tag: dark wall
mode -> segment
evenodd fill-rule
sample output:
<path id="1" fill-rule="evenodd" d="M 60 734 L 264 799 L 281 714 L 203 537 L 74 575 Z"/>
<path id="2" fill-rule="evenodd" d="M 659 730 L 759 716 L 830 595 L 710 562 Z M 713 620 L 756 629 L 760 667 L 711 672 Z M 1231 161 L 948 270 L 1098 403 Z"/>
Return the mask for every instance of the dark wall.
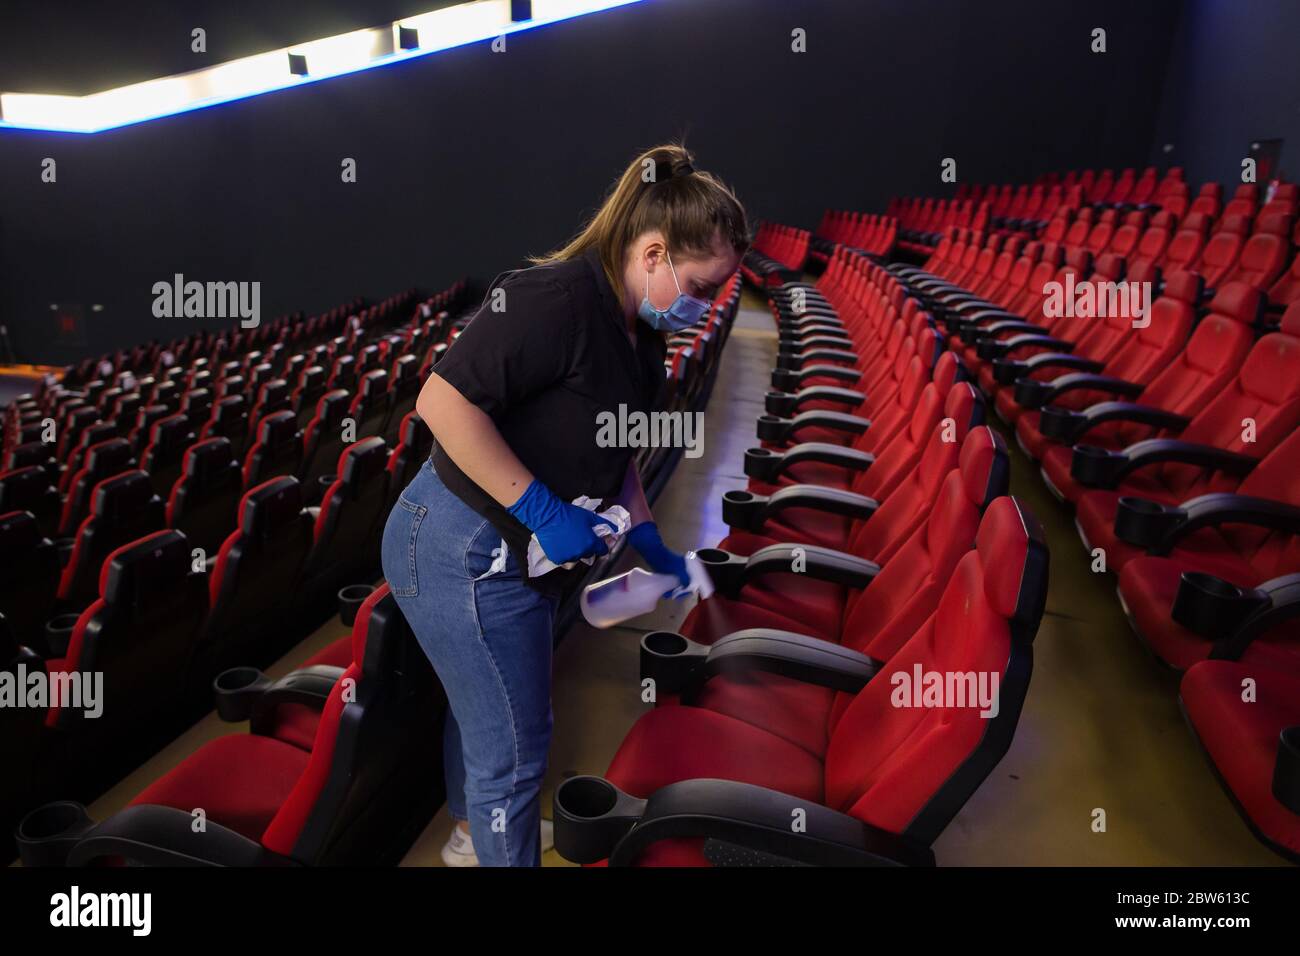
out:
<path id="1" fill-rule="evenodd" d="M 1152 152 L 1153 162 L 1185 165 L 1187 181 L 1196 184 L 1212 180 L 1230 184 L 1240 182 L 1241 164 L 1253 140 L 1284 138 L 1281 162 L 1284 178 L 1294 181 L 1300 170 L 1300 6 L 1295 0 L 1188 0 L 1172 53 Z"/>
<path id="2" fill-rule="evenodd" d="M 85 305 L 90 351 L 189 332 L 197 322 L 153 318 L 151 285 L 181 271 L 189 280 L 261 280 L 263 315 L 325 308 L 353 295 L 380 296 L 411 285 L 433 288 L 466 273 L 484 278 L 571 235 L 637 149 L 683 134 L 702 164 L 732 182 L 754 216 L 813 226 L 826 205 L 879 210 L 891 194 L 951 191 L 939 182 L 940 158 L 954 156 L 962 180 L 1011 180 L 1070 166 L 1141 164 L 1148 153 L 1178 2 L 1097 0 L 1086 5 L 1020 0 L 839 0 L 648 0 L 632 6 L 513 36 L 504 55 L 481 44 L 327 82 L 91 136 L 0 132 L 0 309 L 23 359 L 67 362 L 78 351 L 55 345 L 50 303 Z M 1108 29 L 1109 53 L 1088 52 L 1092 27 Z M 40 161 L 58 159 L 58 184 L 40 183 Z M 359 183 L 340 182 L 342 158 L 358 159 Z M 807 30 L 808 53 L 791 53 L 791 29 Z"/>

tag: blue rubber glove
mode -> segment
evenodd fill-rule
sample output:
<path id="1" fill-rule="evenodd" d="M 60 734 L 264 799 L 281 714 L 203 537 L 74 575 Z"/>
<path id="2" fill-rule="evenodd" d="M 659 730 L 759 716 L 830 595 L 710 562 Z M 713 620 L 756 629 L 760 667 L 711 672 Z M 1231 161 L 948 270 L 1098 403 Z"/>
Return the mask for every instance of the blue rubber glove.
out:
<path id="1" fill-rule="evenodd" d="M 556 564 L 561 565 L 587 557 L 608 554 L 606 543 L 592 530 L 595 525 L 605 523 L 596 513 L 563 501 L 538 480 L 534 479 L 519 499 L 506 510 L 536 535 L 547 558 Z"/>
<path id="2" fill-rule="evenodd" d="M 656 524 L 652 521 L 646 521 L 632 528 L 627 535 L 627 540 L 645 560 L 652 570 L 658 573 L 673 574 L 677 576 L 681 586 L 687 586 L 691 583 L 684 557 L 668 548 L 662 540 Z"/>

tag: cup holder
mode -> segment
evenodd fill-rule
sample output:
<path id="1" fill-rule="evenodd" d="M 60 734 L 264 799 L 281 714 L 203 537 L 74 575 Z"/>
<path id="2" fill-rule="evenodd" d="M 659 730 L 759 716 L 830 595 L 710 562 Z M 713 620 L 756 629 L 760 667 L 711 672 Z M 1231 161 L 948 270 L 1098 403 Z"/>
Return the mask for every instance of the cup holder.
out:
<path id="1" fill-rule="evenodd" d="M 731 490 L 724 493 L 722 497 L 722 519 L 731 528 L 749 531 L 759 531 L 764 523 L 767 498 L 744 490 Z"/>
<path id="2" fill-rule="evenodd" d="M 1005 385 L 1012 385 L 1025 374 L 1024 364 L 1016 360 L 1004 359 L 995 359 L 993 370 L 993 376 L 996 382 Z"/>
<path id="3" fill-rule="evenodd" d="M 640 644 L 640 675 L 642 680 L 649 679 L 654 681 L 656 696 L 660 693 L 673 694 L 680 692 L 698 666 L 708 655 L 709 647 L 689 640 L 680 634 L 672 631 L 654 631 L 643 635 Z"/>
<path id="4" fill-rule="evenodd" d="M 59 614 L 44 624 L 44 633 L 46 645 L 50 658 L 61 658 L 66 656 L 70 641 L 80 615 L 76 613 Z"/>
<path id="5" fill-rule="evenodd" d="M 228 669 L 217 675 L 213 682 L 216 711 L 222 720 L 228 722 L 241 722 L 249 719 L 259 697 L 274 682 L 257 668 L 243 666 Z"/>
<path id="6" fill-rule="evenodd" d="M 71 801 L 59 801 L 39 807 L 22 818 L 15 832 L 15 839 L 23 865 L 27 867 L 63 867 L 73 847 L 96 824 L 82 804 Z"/>
<path id="7" fill-rule="evenodd" d="M 774 415 L 788 417 L 794 414 L 797 407 L 797 396 L 788 392 L 772 390 L 765 393 L 765 408 L 766 412 Z"/>
<path id="8" fill-rule="evenodd" d="M 617 844 L 642 816 L 646 801 L 631 797 L 601 777 L 581 775 L 567 779 L 556 788 L 553 798 L 553 809 L 555 848 L 564 859 L 577 863 L 594 863 L 609 857 Z"/>
<path id="9" fill-rule="evenodd" d="M 704 566 L 717 592 L 729 597 L 734 597 L 742 585 L 744 572 L 749 558 L 715 548 L 704 548 L 695 552 L 697 558 Z"/>
<path id="10" fill-rule="evenodd" d="M 339 590 L 337 595 L 340 619 L 344 626 L 352 628 L 360 609 L 364 603 L 376 589 L 373 585 L 350 585 Z"/>
<path id="11" fill-rule="evenodd" d="M 1205 572 L 1182 572 L 1171 613 L 1172 620 L 1193 632 L 1212 641 L 1227 637 L 1234 633 L 1246 619 L 1268 600 L 1264 595 L 1253 589 L 1244 589 Z"/>
<path id="12" fill-rule="evenodd" d="M 746 450 L 744 456 L 744 470 L 746 475 L 768 481 L 776 477 L 782 459 L 776 453 L 769 449 L 760 447 L 755 447 Z"/>
<path id="13" fill-rule="evenodd" d="M 784 391 L 793 391 L 797 388 L 799 381 L 799 374 L 794 370 L 778 366 L 771 372 L 771 383 L 774 388 Z"/>
<path id="14" fill-rule="evenodd" d="M 1040 411 L 1039 429 L 1043 436 L 1051 439 L 1064 441 L 1068 440 L 1077 423 L 1085 417 L 1076 411 L 1054 406 L 1048 406 Z"/>
<path id="15" fill-rule="evenodd" d="M 1083 484 L 1096 487 L 1107 487 L 1112 484 L 1119 465 L 1125 459 L 1103 448 L 1087 445 L 1079 445 L 1074 448 L 1071 463 L 1071 476 Z"/>
<path id="16" fill-rule="evenodd" d="M 1167 506 L 1160 503 L 1133 496 L 1123 496 L 1119 499 L 1114 526 L 1116 536 L 1126 542 L 1145 549 L 1154 548 L 1175 528 L 1184 520 L 1185 514 L 1181 509 Z"/>
<path id="17" fill-rule="evenodd" d="M 1041 407 L 1046 399 L 1051 387 L 1049 383 L 1039 381 L 1029 378 L 1024 378 L 1015 382 L 1014 398 L 1017 404 L 1030 409 L 1037 409 Z"/>
<path id="18" fill-rule="evenodd" d="M 760 441 L 773 442 L 783 442 L 789 437 L 792 423 L 790 419 L 769 414 L 765 414 L 758 417 L 756 424 L 756 435 Z"/>
<path id="19" fill-rule="evenodd" d="M 1294 813 L 1300 814 L 1300 725 L 1285 728 L 1280 735 L 1272 782 L 1272 792 L 1276 799 Z"/>

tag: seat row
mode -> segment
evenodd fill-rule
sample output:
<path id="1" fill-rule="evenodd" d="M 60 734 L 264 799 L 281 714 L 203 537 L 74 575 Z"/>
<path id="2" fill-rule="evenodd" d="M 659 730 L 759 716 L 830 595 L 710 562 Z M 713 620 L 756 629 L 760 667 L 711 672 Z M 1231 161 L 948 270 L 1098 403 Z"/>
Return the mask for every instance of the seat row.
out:
<path id="1" fill-rule="evenodd" d="M 1117 575 L 1117 595 L 1140 641 L 1160 662 L 1182 673 L 1182 704 L 1190 725 L 1253 832 L 1282 855 L 1300 859 L 1300 698 L 1293 692 L 1300 677 L 1300 483 L 1300 302 L 1292 300 L 1274 323 L 1261 288 L 1233 278 L 1221 283 L 1207 303 L 1200 277 L 1188 271 L 1171 272 L 1148 309 L 1120 299 L 1111 309 L 1060 310 L 1051 305 L 1056 290 L 1115 278 L 1110 255 L 1091 260 L 1077 250 L 1058 263 L 1044 255 L 1019 291 L 990 273 L 981 277 L 952 258 L 950 247 L 921 269 L 897 265 L 890 267 L 938 318 L 986 398 L 1039 469 L 1048 490 L 1074 510 L 1076 528 L 1095 570 Z"/>
<path id="2" fill-rule="evenodd" d="M 137 863 L 143 865 L 395 864 L 443 801 L 440 744 L 445 697 L 385 584 L 361 606 L 350 636 L 324 648 L 287 677 L 272 682 L 251 666 L 222 671 L 216 680 L 217 712 L 228 721 L 249 720 L 248 732 L 213 739 L 139 793 L 126 810 L 96 824 L 79 805 L 59 801 L 28 812 L 17 831 L 18 847 L 27 865 Z M 177 530 L 160 531 L 119 550 L 107 560 L 101 600 L 79 621 L 78 661 L 48 662 L 54 670 L 74 670 L 105 646 L 117 646 L 123 670 L 114 674 L 105 695 L 118 702 L 130 647 L 142 643 L 137 630 L 143 621 L 168 623 L 150 641 L 174 639 L 168 661 L 209 660 L 210 629 L 218 626 L 244 638 L 214 665 L 265 661 L 254 628 L 274 630 L 297 602 L 320 606 L 323 575 L 333 584 L 373 567 L 380 529 L 392 500 L 427 457 L 432 436 L 413 413 L 406 419 L 416 443 L 385 458 L 381 437 L 360 440 L 347 450 L 319 509 L 302 509 L 299 482 L 292 476 L 277 477 L 243 495 L 240 529 L 226 541 L 206 578 L 188 568 L 189 544 Z M 699 325 L 673 337 L 665 367 L 670 405 L 696 409 L 707 397 L 740 292 L 737 279 L 722 288 L 709 315 Z M 208 610 L 197 633 L 185 627 L 196 615 L 182 613 L 206 594 Z M 165 655 L 134 656 L 130 667 L 147 669 Z M 206 827 L 190 827 L 192 808 L 204 808 Z M 31 736 L 6 730 L 3 740 L 26 745 Z M 642 472 L 648 493 L 662 478 Z M 17 648 L 35 668 L 40 657 Z M 157 697 L 143 692 L 141 708 Z M 644 459 L 661 469 L 672 462 Z M 160 667 L 148 676 L 163 681 Z"/>
<path id="3" fill-rule="evenodd" d="M 762 443 L 745 454 L 748 488 L 724 494 L 721 515 L 733 531 L 716 547 L 697 552 L 711 573 L 717 592 L 693 608 L 678 632 L 651 632 L 641 640 L 641 678 L 656 703 L 630 730 L 604 776 L 570 777 L 555 792 L 556 848 L 565 858 L 590 865 L 933 864 L 932 844 L 1009 747 L 1031 672 L 1031 646 L 1045 602 L 1049 559 L 1038 524 L 1020 501 L 1008 495 L 1007 449 L 983 422 L 984 404 L 922 309 L 901 283 L 861 253 L 839 247 L 818 283 L 763 284 L 780 328 L 778 362 L 756 431 Z"/>

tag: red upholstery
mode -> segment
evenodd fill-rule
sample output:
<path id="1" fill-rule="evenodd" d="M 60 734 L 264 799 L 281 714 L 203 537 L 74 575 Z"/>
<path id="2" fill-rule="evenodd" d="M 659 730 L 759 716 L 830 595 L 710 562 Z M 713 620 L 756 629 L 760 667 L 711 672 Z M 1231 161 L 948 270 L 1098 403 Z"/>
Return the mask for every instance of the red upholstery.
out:
<path id="1" fill-rule="evenodd" d="M 981 525 L 975 550 L 960 560 L 933 615 L 847 704 L 831 735 L 823 762 L 806 749 L 735 718 L 699 707 L 661 706 L 637 721 L 613 760 L 606 779 L 633 796 L 648 797 L 663 786 L 685 779 L 722 778 L 760 785 L 819 803 L 885 829 L 931 843 L 1007 749 L 1027 687 L 1030 667 L 1029 644 L 1042 613 L 1046 591 L 1046 553 L 1039 528 L 1012 498 L 994 501 Z M 978 703 L 951 698 L 917 706 L 898 706 L 896 689 L 916 672 L 985 674 L 986 690 L 997 674 L 997 715 L 983 717 Z M 700 840 L 662 840 L 637 861 L 641 866 L 702 864 Z"/>
<path id="2" fill-rule="evenodd" d="M 1252 663 L 1214 660 L 1197 663 L 1184 674 L 1179 692 L 1188 721 L 1233 799 L 1252 830 L 1271 845 L 1294 858 L 1300 857 L 1300 815 L 1280 803 L 1272 792 L 1271 785 L 1281 730 L 1300 725 L 1300 674 L 1278 671 Z M 1246 680 L 1255 682 L 1252 700 L 1243 700 Z"/>

